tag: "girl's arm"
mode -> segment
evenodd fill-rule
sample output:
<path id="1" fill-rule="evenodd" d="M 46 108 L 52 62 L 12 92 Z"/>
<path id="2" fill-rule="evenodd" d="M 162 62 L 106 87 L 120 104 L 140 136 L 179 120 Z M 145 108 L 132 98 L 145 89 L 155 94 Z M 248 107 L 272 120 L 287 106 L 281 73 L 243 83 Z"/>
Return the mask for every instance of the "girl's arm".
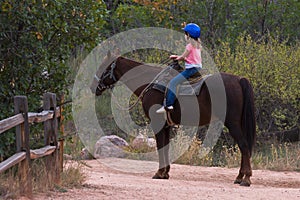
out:
<path id="1" fill-rule="evenodd" d="M 171 54 L 170 59 L 180 60 L 184 60 L 186 56 L 187 57 L 189 53 L 190 52 L 186 49 L 183 54 L 179 56 L 177 55 L 172 55 Z"/>

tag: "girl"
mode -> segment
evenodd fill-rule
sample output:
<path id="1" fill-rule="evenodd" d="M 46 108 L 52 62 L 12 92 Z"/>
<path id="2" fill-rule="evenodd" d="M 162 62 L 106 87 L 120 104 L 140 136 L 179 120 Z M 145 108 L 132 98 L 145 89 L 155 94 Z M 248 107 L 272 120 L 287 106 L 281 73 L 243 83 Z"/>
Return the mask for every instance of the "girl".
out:
<path id="1" fill-rule="evenodd" d="M 199 71 L 202 67 L 201 48 L 202 50 L 200 39 L 201 30 L 199 26 L 197 24 L 193 23 L 188 23 L 183 29 L 185 32 L 185 39 L 188 43 L 185 50 L 183 54 L 179 56 L 177 55 L 171 55 L 170 57 L 171 59 L 180 60 L 184 60 L 185 62 L 185 70 L 180 73 L 176 76 L 170 81 L 166 95 L 166 105 L 157 110 L 156 113 L 165 113 L 167 109 L 168 110 L 173 110 L 173 106 L 175 101 L 176 95 L 176 89 L 178 85 Z"/>

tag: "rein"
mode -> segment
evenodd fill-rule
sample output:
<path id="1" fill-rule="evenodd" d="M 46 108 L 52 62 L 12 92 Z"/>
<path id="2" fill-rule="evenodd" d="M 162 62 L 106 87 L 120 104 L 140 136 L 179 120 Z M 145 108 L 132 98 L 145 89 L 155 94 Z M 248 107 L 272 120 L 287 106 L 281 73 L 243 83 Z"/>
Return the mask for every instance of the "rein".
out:
<path id="1" fill-rule="evenodd" d="M 159 72 L 149 84 L 145 87 L 136 100 L 133 104 L 126 108 L 119 104 L 117 99 L 111 91 L 111 90 L 110 91 L 112 97 L 114 102 L 115 102 L 119 109 L 123 111 L 129 111 L 133 109 L 143 97 L 148 91 L 152 85 L 157 79 L 158 77 L 166 71 L 170 69 L 170 65 Z M 159 66 L 162 66 L 169 62 L 170 59 L 168 58 L 161 62 Z M 109 89 L 112 89 L 112 87 L 110 86 L 105 86 L 108 87 Z"/>

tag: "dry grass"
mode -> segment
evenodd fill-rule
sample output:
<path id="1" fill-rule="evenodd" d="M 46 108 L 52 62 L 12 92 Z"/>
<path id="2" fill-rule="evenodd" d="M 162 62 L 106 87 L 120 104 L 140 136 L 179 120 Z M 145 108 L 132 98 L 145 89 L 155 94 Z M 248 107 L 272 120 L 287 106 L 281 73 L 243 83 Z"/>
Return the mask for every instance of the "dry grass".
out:
<path id="1" fill-rule="evenodd" d="M 48 177 L 44 158 L 39 159 L 33 160 L 31 167 L 32 171 L 32 175 L 33 191 L 45 192 L 54 188 L 54 183 L 51 183 Z"/>
<path id="2" fill-rule="evenodd" d="M 77 187 L 81 187 L 86 178 L 83 172 L 84 162 L 80 161 L 66 161 L 64 165 L 64 169 L 61 175 L 61 186 L 63 187 L 70 188 Z"/>
<path id="3" fill-rule="evenodd" d="M 188 148 L 176 161 L 176 163 L 192 165 L 210 166 L 233 167 L 239 167 L 241 160 L 241 154 L 239 149 L 237 145 L 232 146 L 216 144 L 213 149 L 206 149 L 202 146 L 202 142 L 194 137 Z M 264 144 L 264 146 L 256 146 L 252 158 L 252 163 L 253 169 L 263 169 L 283 171 L 288 170 L 300 171 L 300 142 L 291 144 L 292 143 L 277 144 L 279 143 L 271 144 Z M 186 137 L 180 138 L 174 141 L 181 143 L 176 145 L 178 147 L 185 147 L 181 150 L 187 149 L 184 145 L 186 142 Z"/>
<path id="4" fill-rule="evenodd" d="M 300 142 L 296 143 L 292 143 L 294 144 L 289 143 L 279 144 L 272 144 L 264 146 L 264 148 L 260 147 L 254 155 L 252 160 L 254 170 L 255 169 L 262 169 L 277 170 L 282 171 L 291 170 L 300 171 Z"/>
<path id="5" fill-rule="evenodd" d="M 13 167 L 5 172 L 0 174 L 0 199 L 13 199 L 17 198 L 19 192 L 18 191 L 19 186 L 18 181 L 16 181 L 17 176 L 17 172 L 16 167 Z"/>
<path id="6" fill-rule="evenodd" d="M 240 163 L 240 159 L 241 155 L 239 150 L 237 150 L 236 151 L 237 147 L 231 147 L 223 146 L 219 148 L 215 149 L 204 148 L 201 141 L 197 139 L 193 139 L 193 141 L 188 149 L 175 163 L 194 165 L 207 166 L 238 167 Z"/>
<path id="7" fill-rule="evenodd" d="M 202 147 L 202 141 L 188 134 L 188 132 L 194 132 L 188 129 L 179 128 L 174 138 L 171 139 L 170 148 L 170 157 L 171 161 L 180 164 L 207 166 L 217 166 L 233 168 L 234 167 L 239 167 L 241 162 L 241 154 L 237 144 L 233 144 L 229 141 L 218 141 L 212 149 Z M 278 144 L 278 143 L 268 144 L 264 142 L 262 146 L 258 144 L 255 146 L 252 158 L 252 165 L 253 169 L 263 169 L 283 171 L 288 170 L 300 171 L 300 142 L 291 144 L 291 143 Z M 143 154 L 150 151 L 156 151 L 146 146 L 139 149 L 129 148 L 125 150 L 134 154 L 135 155 L 127 158 L 142 160 L 157 160 L 157 153 L 152 155 L 151 159 Z"/>
<path id="8" fill-rule="evenodd" d="M 31 165 L 32 179 L 33 193 L 41 193 L 53 190 L 64 192 L 69 188 L 80 187 L 83 183 L 85 179 L 85 174 L 84 176 L 82 168 L 84 165 L 84 163 L 80 161 L 71 161 L 65 162 L 63 171 L 61 174 L 61 183 L 58 185 L 50 181 L 49 177 L 48 177 L 44 159 L 37 159 L 32 161 Z M 19 194 L 19 187 L 18 174 L 17 172 L 19 167 L 15 166 L 0 175 L 0 199 L 14 199 L 18 198 Z"/>

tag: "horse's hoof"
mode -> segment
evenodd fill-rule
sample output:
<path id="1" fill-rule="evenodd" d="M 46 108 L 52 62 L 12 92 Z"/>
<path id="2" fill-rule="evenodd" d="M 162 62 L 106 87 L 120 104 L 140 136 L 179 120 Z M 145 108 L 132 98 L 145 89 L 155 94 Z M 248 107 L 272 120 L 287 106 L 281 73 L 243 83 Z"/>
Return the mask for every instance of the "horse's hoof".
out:
<path id="1" fill-rule="evenodd" d="M 234 184 L 241 184 L 243 180 L 241 179 L 236 179 L 234 182 Z"/>
<path id="2" fill-rule="evenodd" d="M 156 173 L 152 178 L 153 179 L 161 179 L 164 178 L 160 175 Z"/>
<path id="3" fill-rule="evenodd" d="M 166 173 L 163 175 L 164 179 L 169 179 L 169 174 Z"/>
<path id="4" fill-rule="evenodd" d="M 169 175 L 167 174 L 163 174 L 161 175 L 157 173 L 151 178 L 154 179 L 169 179 Z"/>
<path id="5" fill-rule="evenodd" d="M 244 186 L 248 187 L 252 184 L 248 181 L 245 181 L 243 180 L 240 184 L 240 186 Z"/>

